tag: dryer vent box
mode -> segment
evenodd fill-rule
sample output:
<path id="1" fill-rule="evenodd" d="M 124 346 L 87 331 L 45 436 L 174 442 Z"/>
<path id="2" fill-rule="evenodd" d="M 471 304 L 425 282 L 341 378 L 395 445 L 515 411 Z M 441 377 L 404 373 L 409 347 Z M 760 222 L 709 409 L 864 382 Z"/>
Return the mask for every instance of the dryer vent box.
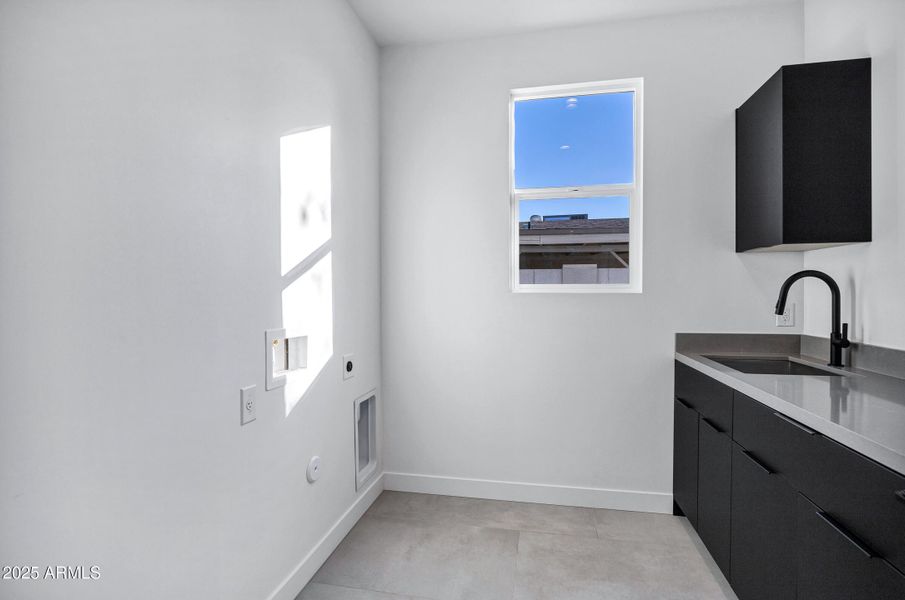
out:
<path id="1" fill-rule="evenodd" d="M 377 471 L 377 399 L 376 394 L 372 392 L 355 401 L 354 414 L 355 426 L 356 490 L 362 489 L 369 481 Z"/>

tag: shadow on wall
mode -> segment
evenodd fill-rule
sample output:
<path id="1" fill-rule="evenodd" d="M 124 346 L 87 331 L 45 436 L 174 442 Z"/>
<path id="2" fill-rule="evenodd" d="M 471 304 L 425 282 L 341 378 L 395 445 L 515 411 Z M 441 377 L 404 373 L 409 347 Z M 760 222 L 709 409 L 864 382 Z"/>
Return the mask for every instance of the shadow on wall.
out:
<path id="1" fill-rule="evenodd" d="M 333 311 L 331 145 L 331 126 L 325 126 L 290 133 L 280 138 L 281 239 L 282 321 L 287 337 L 308 336 L 307 367 L 287 373 L 284 395 L 285 415 L 289 415 L 295 406 L 303 400 L 333 355 Z"/>
<path id="2" fill-rule="evenodd" d="M 845 293 L 848 298 L 850 306 L 850 313 L 848 321 L 851 325 L 851 339 L 860 340 L 864 340 L 864 328 L 863 321 L 858 313 L 858 306 L 854 273 L 849 273 Z"/>

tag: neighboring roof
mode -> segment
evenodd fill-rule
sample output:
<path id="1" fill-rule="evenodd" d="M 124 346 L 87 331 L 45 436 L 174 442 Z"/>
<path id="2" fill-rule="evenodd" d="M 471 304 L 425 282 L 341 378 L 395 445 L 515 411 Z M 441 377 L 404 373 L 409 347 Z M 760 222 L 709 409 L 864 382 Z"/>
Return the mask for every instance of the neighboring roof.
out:
<path id="1" fill-rule="evenodd" d="M 581 234 L 629 234 L 629 219 L 625 218 L 610 219 L 587 219 L 560 221 L 520 222 L 520 235 L 560 235 L 572 233 Z"/>

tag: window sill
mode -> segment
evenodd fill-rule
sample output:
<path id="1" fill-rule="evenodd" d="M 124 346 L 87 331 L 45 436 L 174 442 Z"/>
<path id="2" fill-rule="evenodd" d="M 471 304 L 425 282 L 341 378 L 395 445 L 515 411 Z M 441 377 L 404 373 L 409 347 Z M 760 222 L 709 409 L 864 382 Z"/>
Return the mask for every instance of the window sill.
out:
<path id="1" fill-rule="evenodd" d="M 617 284 L 599 285 L 567 284 L 520 284 L 512 287 L 511 291 L 518 294 L 523 293 L 527 294 L 544 293 L 568 293 L 615 294 L 638 294 L 642 293 L 642 289 L 640 285 L 621 285 Z"/>

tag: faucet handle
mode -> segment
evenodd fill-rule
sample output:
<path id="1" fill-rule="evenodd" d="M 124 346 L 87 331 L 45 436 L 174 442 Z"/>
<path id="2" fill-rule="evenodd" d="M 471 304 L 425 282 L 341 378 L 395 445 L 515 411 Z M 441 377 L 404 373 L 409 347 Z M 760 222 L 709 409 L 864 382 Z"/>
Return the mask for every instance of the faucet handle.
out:
<path id="1" fill-rule="evenodd" d="M 848 348 L 851 344 L 848 338 L 848 323 L 842 323 L 842 331 L 840 336 L 836 342 L 836 345 L 842 348 Z"/>

